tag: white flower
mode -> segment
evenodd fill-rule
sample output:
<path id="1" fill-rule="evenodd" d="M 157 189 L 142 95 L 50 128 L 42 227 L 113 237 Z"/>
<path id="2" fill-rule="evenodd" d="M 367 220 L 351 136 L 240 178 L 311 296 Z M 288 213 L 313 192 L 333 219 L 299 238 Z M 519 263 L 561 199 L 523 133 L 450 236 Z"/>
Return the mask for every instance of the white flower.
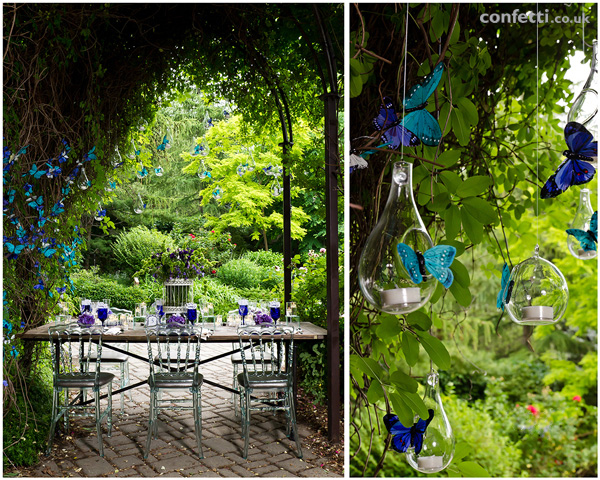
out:
<path id="1" fill-rule="evenodd" d="M 326 253 L 326 249 L 325 248 L 321 248 L 320 251 L 320 253 Z"/>

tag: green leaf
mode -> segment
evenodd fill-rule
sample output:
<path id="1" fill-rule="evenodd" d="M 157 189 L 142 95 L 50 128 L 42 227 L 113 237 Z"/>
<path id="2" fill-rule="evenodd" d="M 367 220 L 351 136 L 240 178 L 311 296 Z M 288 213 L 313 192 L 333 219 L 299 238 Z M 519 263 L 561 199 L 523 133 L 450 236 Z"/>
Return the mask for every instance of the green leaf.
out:
<path id="1" fill-rule="evenodd" d="M 407 404 L 400 394 L 396 393 L 391 393 L 389 396 L 391 404 L 393 409 L 393 413 L 397 415 L 400 421 L 404 425 L 409 425 L 413 424 L 414 420 L 414 414 L 410 407 Z"/>
<path id="2" fill-rule="evenodd" d="M 377 328 L 376 332 L 379 337 L 383 339 L 394 337 L 398 336 L 403 329 L 399 326 L 399 318 L 391 315 L 383 314 L 379 316 L 381 323 Z"/>
<path id="3" fill-rule="evenodd" d="M 418 382 L 414 379 L 400 370 L 395 370 L 390 376 L 390 381 L 398 388 L 405 391 L 413 393 L 417 392 L 418 386 Z"/>
<path id="4" fill-rule="evenodd" d="M 446 240 L 453 240 L 457 236 L 460 231 L 461 227 L 461 221 L 460 212 L 459 208 L 455 205 L 451 205 L 445 212 L 445 218 Z"/>
<path id="5" fill-rule="evenodd" d="M 417 363 L 419 355 L 420 344 L 411 332 L 405 331 L 402 335 L 402 350 L 404 354 L 406 361 L 409 366 L 413 366 Z"/>
<path id="6" fill-rule="evenodd" d="M 371 384 L 367 392 L 367 398 L 370 403 L 375 403 L 380 399 L 384 398 L 384 393 L 383 388 L 379 380 L 372 378 L 371 380 Z"/>
<path id="7" fill-rule="evenodd" d="M 467 235 L 473 244 L 478 244 L 482 241 L 483 235 L 483 225 L 472 217 L 463 207 L 460 211 L 461 215 L 462 224 L 465 231 Z"/>
<path id="8" fill-rule="evenodd" d="M 497 223 L 498 219 L 497 213 L 489 203 L 480 197 L 467 197 L 462 200 L 463 206 L 470 215 L 481 223 L 487 225 Z"/>
<path id="9" fill-rule="evenodd" d="M 480 195 L 482 193 L 486 191 L 492 182 L 491 178 L 488 176 L 480 175 L 476 175 L 466 179 L 457 189 L 457 194 L 462 198 Z"/>
<path id="10" fill-rule="evenodd" d="M 439 156 L 435 161 L 441 164 L 445 166 L 444 167 L 448 168 L 456 164 L 460 158 L 462 151 L 454 149 L 455 150 L 448 150 L 439 155 Z"/>
<path id="11" fill-rule="evenodd" d="M 461 146 L 465 146 L 468 144 L 470 136 L 470 132 L 469 128 L 464 119 L 462 113 L 458 108 L 454 108 L 451 112 L 451 116 L 452 128 Z"/>
<path id="12" fill-rule="evenodd" d="M 470 283 L 470 278 L 469 273 L 466 267 L 459 260 L 455 258 L 450 268 L 454 275 L 454 282 L 458 282 L 461 286 L 465 287 L 469 287 Z"/>
<path id="13" fill-rule="evenodd" d="M 427 314 L 422 310 L 418 310 L 407 315 L 406 318 L 408 324 L 417 329 L 424 330 L 429 330 L 431 327 L 431 320 Z"/>
<path id="14" fill-rule="evenodd" d="M 441 370 L 448 370 L 451 365 L 450 356 L 444 344 L 438 339 L 432 336 L 427 332 L 422 332 L 418 331 L 416 332 L 419 337 L 421 343 L 431 359 Z"/>
<path id="15" fill-rule="evenodd" d="M 461 306 L 466 307 L 470 306 L 472 300 L 472 296 L 469 289 L 464 287 L 457 282 L 453 282 L 449 289 L 449 290 L 457 301 Z"/>
<path id="16" fill-rule="evenodd" d="M 350 355 L 350 371 L 353 376 L 359 385 L 360 388 L 364 388 L 364 372 L 363 368 L 364 364 L 359 356 L 355 355 Z"/>
<path id="17" fill-rule="evenodd" d="M 450 203 L 450 196 L 448 192 L 442 192 L 434 197 L 434 199 L 429 206 L 430 210 L 437 212 L 443 211 L 447 209 Z"/>
<path id="18" fill-rule="evenodd" d="M 463 182 L 459 175 L 452 171 L 445 170 L 439 174 L 442 182 L 447 187 L 448 191 L 452 193 L 456 193 L 457 187 Z"/>
<path id="19" fill-rule="evenodd" d="M 439 300 L 444 293 L 445 289 L 442 284 L 438 282 L 436 289 L 433 294 L 430 300 L 431 303 L 434 304 Z"/>
<path id="20" fill-rule="evenodd" d="M 421 397 L 416 393 L 400 392 L 407 405 L 422 419 L 427 419 L 429 416 L 428 410 Z"/>
<path id="21" fill-rule="evenodd" d="M 453 462 L 456 463 L 461 460 L 467 455 L 473 451 L 473 449 L 468 443 L 463 441 L 459 441 L 456 445 L 454 454 L 453 458 Z"/>
<path id="22" fill-rule="evenodd" d="M 463 462 L 455 464 L 455 465 L 465 477 L 490 477 L 490 474 L 482 467 L 478 463 L 471 461 L 466 461 L 468 462 Z"/>
<path id="23" fill-rule="evenodd" d="M 477 125 L 479 119 L 476 107 L 467 97 L 461 97 L 456 100 L 456 103 L 460 108 L 466 121 L 471 125 Z"/>

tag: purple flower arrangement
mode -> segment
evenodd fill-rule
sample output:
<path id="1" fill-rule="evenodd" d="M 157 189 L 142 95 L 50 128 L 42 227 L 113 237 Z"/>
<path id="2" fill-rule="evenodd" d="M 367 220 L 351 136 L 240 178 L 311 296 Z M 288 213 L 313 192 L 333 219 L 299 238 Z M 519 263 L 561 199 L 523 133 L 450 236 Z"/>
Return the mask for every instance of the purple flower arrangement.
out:
<path id="1" fill-rule="evenodd" d="M 165 282 L 175 278 L 186 279 L 193 279 L 199 277 L 203 277 L 205 268 L 210 268 L 211 264 L 205 257 L 203 249 L 195 248 L 183 248 L 172 251 L 168 250 L 162 252 L 155 253 L 145 261 L 144 266 L 136 275 L 139 276 L 149 275 L 161 282 Z"/>
<path id="2" fill-rule="evenodd" d="M 81 326 L 91 326 L 95 323 L 95 319 L 92 314 L 87 313 L 83 312 L 85 313 L 80 314 L 78 318 L 78 324 Z"/>
<path id="3" fill-rule="evenodd" d="M 185 319 L 183 316 L 177 315 L 173 315 L 167 319 L 167 323 L 169 324 L 173 324 L 184 325 L 185 323 Z"/>
<path id="4" fill-rule="evenodd" d="M 273 321 L 270 315 L 266 313 L 258 312 L 255 316 L 255 324 L 258 325 L 262 325 L 271 324 L 274 322 Z"/>

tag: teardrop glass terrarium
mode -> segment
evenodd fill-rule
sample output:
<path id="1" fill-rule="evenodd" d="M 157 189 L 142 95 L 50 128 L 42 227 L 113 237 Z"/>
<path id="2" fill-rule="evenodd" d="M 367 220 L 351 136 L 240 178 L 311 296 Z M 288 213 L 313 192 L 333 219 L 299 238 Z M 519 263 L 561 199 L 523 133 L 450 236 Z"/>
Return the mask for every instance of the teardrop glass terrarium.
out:
<path id="1" fill-rule="evenodd" d="M 387 313 L 402 314 L 417 310 L 430 300 L 438 281 L 428 273 L 424 275 L 422 283 L 414 284 L 398 253 L 398 243 L 404 243 L 416 251 L 424 252 L 434 246 L 419 213 L 413 196 L 412 181 L 412 163 L 401 161 L 394 164 L 390 190 L 385 208 L 377 224 L 367 239 L 359 261 L 359 286 L 367 301 L 376 308 Z"/>
<path id="2" fill-rule="evenodd" d="M 590 197 L 591 190 L 584 188 L 580 190 L 580 198 L 578 207 L 574 218 L 570 225 L 570 229 L 576 229 L 581 231 L 583 235 L 590 231 L 590 223 L 594 211 L 591 204 Z M 596 244 L 590 239 L 587 243 L 584 238 L 583 242 L 574 236 L 569 234 L 567 240 L 568 249 L 573 256 L 579 259 L 585 260 L 595 258 L 597 255 Z M 593 245 L 594 249 L 590 249 Z"/>
<path id="3" fill-rule="evenodd" d="M 418 454 L 415 451 L 414 445 L 407 449 L 406 454 L 406 458 L 411 467 L 423 473 L 436 473 L 446 468 L 452 460 L 454 454 L 455 444 L 455 440 L 450 423 L 443 406 L 439 391 L 439 376 L 433 369 L 428 375 L 426 381 L 426 388 L 423 401 L 428 409 L 433 411 L 433 416 L 423 435 L 423 440 L 421 449 Z M 415 418 L 416 423 L 419 418 Z"/>
<path id="4" fill-rule="evenodd" d="M 536 246 L 534 255 L 514 267 L 509 278 L 509 286 L 512 282 L 512 291 L 510 297 L 505 304 L 507 312 L 512 321 L 520 325 L 529 325 L 533 326 L 553 324 L 558 322 L 563 316 L 567 308 L 569 297 L 568 286 L 564 277 L 560 271 L 553 263 L 539 256 L 539 246 Z"/>
<path id="5" fill-rule="evenodd" d="M 585 126 L 592 134 L 597 141 L 598 137 L 598 83 L 597 44 L 597 40 L 593 40 L 593 52 L 591 62 L 591 71 L 581 92 L 575 100 L 568 114 L 568 122 L 576 122 Z"/>

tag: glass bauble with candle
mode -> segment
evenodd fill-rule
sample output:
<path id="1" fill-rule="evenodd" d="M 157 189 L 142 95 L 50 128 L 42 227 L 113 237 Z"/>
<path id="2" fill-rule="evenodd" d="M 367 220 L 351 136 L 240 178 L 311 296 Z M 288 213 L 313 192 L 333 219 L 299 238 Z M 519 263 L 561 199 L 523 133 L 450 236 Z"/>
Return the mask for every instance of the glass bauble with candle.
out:
<path id="1" fill-rule="evenodd" d="M 533 256 L 516 265 L 511 272 L 509 283 L 514 282 L 510 297 L 505 304 L 506 310 L 512 321 L 518 324 L 535 326 L 553 324 L 561 320 L 567 308 L 569 297 L 568 285 L 560 270 L 551 262 L 539 256 L 539 246 L 536 246 Z"/>
<path id="2" fill-rule="evenodd" d="M 580 198 L 578 207 L 574 218 L 569 227 L 580 231 L 583 236 L 587 235 L 591 237 L 588 242 L 582 241 L 574 236 L 569 234 L 567 238 L 567 243 L 569 251 L 574 257 L 584 260 L 592 259 L 597 256 L 597 245 L 592 239 L 590 233 L 591 225 L 591 221 L 594 211 L 591 204 L 590 197 L 591 191 L 585 187 L 580 190 Z"/>
<path id="3" fill-rule="evenodd" d="M 412 184 L 412 163 L 401 161 L 393 165 L 392 181 L 386 205 L 377 224 L 367 239 L 359 261 L 359 286 L 367 301 L 377 309 L 392 314 L 404 314 L 417 310 L 430 300 L 438 281 L 428 273 L 424 275 L 421 283 L 415 284 L 404 266 L 397 249 L 398 243 L 404 243 L 414 250 L 423 253 L 434 246 L 421 218 L 414 198 Z"/>
<path id="4" fill-rule="evenodd" d="M 593 40 L 593 49 L 591 63 L 591 71 L 582 90 L 574 101 L 568 114 L 567 122 L 577 122 L 584 126 L 593 136 L 596 141 L 599 133 L 598 124 L 598 81 L 600 80 L 598 77 L 597 51 L 597 40 Z M 593 163 L 596 165 L 597 161 Z"/>
<path id="5" fill-rule="evenodd" d="M 450 422 L 443 407 L 439 391 L 439 376 L 433 369 L 426 378 L 426 387 L 423 402 L 433 416 L 423 435 L 422 447 L 417 455 L 413 446 L 407 449 L 406 458 L 409 464 L 415 469 L 423 473 L 436 473 L 446 468 L 450 463 L 454 455 L 455 441 Z M 416 416 L 415 423 L 420 419 Z"/>

